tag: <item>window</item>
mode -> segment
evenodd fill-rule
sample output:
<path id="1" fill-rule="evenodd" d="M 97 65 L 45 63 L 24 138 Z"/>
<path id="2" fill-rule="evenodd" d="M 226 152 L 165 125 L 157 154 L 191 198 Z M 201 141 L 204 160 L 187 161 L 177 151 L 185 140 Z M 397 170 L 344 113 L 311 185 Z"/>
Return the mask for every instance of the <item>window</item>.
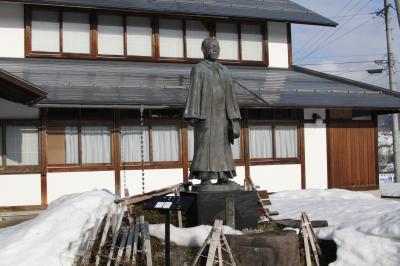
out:
<path id="1" fill-rule="evenodd" d="M 186 23 L 186 37 L 187 53 L 187 57 L 190 58 L 203 58 L 203 54 L 201 48 L 202 41 L 206 38 L 209 37 L 209 31 L 204 25 L 202 21 L 187 20 Z"/>
<path id="2" fill-rule="evenodd" d="M 48 150 L 48 164 L 78 164 L 79 162 L 78 132 L 78 126 L 53 126 L 48 128 L 47 140 Z"/>
<path id="3" fill-rule="evenodd" d="M 220 55 L 220 59 L 233 60 L 239 60 L 239 46 L 238 27 L 236 23 L 216 23 L 216 36 L 219 41 L 220 46 L 221 50 Z"/>
<path id="4" fill-rule="evenodd" d="M 135 17 L 129 16 L 126 18 L 127 30 L 127 54 L 134 56 L 153 56 L 152 49 L 152 30 L 151 19 L 146 17 Z"/>
<path id="5" fill-rule="evenodd" d="M 263 61 L 264 54 L 263 53 L 263 34 L 262 30 L 261 25 L 245 24 L 241 24 L 241 38 L 242 56 L 242 60 L 247 61 Z"/>
<path id="6" fill-rule="evenodd" d="M 142 162 L 142 155 L 141 149 L 142 145 L 141 142 L 142 128 L 139 126 L 122 126 L 121 129 L 121 137 L 122 139 L 121 144 L 122 162 Z M 144 157 L 143 159 L 145 162 L 149 162 L 149 131 L 148 127 L 143 127 L 143 153 Z"/>
<path id="7" fill-rule="evenodd" d="M 152 126 L 152 133 L 153 161 L 157 162 L 168 161 L 179 161 L 180 159 L 179 131 L 179 128 L 176 126 Z"/>
<path id="8" fill-rule="evenodd" d="M 191 161 L 193 160 L 194 152 L 194 128 L 192 127 L 188 127 L 188 160 Z M 241 137 L 237 139 L 236 138 L 233 145 L 231 145 L 233 159 L 238 160 L 242 159 L 242 152 L 241 141 Z"/>
<path id="9" fill-rule="evenodd" d="M 22 165 L 26 166 L 39 164 L 39 135 L 38 128 L 34 126 L 6 126 L 6 165 L 11 166 L 17 166 Z"/>
<path id="10" fill-rule="evenodd" d="M 297 133 L 298 125 L 262 125 L 258 124 L 249 126 L 249 131 L 250 159 L 273 159 L 298 158 L 298 140 Z"/>
<path id="11" fill-rule="evenodd" d="M 163 57 L 182 58 L 184 54 L 183 53 L 183 33 L 182 20 L 172 19 L 159 19 L 159 28 L 160 56 Z"/>
<path id="12" fill-rule="evenodd" d="M 107 163 L 111 163 L 111 128 L 104 126 L 82 126 L 82 163 L 84 164 Z"/>
<path id="13" fill-rule="evenodd" d="M 124 34 L 123 17 L 114 15 L 107 15 L 100 14 L 98 17 L 98 53 L 106 55 L 124 55 Z"/>
<path id="14" fill-rule="evenodd" d="M 63 26 L 63 52 L 68 53 L 79 53 L 90 54 L 90 27 L 89 14 L 81 12 L 63 12 L 62 20 Z"/>
<path id="15" fill-rule="evenodd" d="M 215 35 L 219 41 L 221 49 L 220 59 L 237 63 L 256 64 L 267 64 L 268 55 L 266 49 L 275 45 L 266 42 L 267 24 L 252 22 L 230 22 L 226 20 L 198 18 L 192 19 L 165 17 L 159 15 L 143 16 L 130 13 L 125 14 L 91 10 L 90 12 L 84 9 L 58 8 L 54 7 L 43 9 L 36 6 L 31 8 L 27 15 L 31 17 L 31 28 L 28 21 L 26 28 L 28 55 L 47 57 L 49 56 L 70 57 L 93 59 L 109 57 L 113 58 L 117 57 L 129 60 L 145 60 L 154 59 L 155 61 L 178 60 L 192 63 L 203 58 L 203 54 L 201 50 L 201 43 L 205 38 Z"/>
<path id="16" fill-rule="evenodd" d="M 250 153 L 250 157 L 251 159 L 260 158 L 272 158 L 273 156 L 273 151 L 272 153 L 273 148 L 272 143 L 272 127 L 270 126 L 262 126 L 258 125 L 256 126 L 250 126 L 249 129 L 249 137 Z"/>
<path id="17" fill-rule="evenodd" d="M 3 133 L 3 130 L 1 124 L 0 126 L 0 169 L 3 168 L 3 135 L 2 137 Z"/>
<path id="18" fill-rule="evenodd" d="M 60 23 L 59 25 L 60 14 L 58 11 L 38 10 L 33 10 L 32 13 L 32 51 L 55 52 L 60 52 Z"/>

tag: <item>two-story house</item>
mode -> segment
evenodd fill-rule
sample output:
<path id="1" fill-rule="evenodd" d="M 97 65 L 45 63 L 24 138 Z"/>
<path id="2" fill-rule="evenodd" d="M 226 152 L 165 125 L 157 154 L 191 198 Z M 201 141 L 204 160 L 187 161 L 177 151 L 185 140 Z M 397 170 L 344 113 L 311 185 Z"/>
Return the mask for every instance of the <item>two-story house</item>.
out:
<path id="1" fill-rule="evenodd" d="M 257 185 L 270 191 L 336 187 L 356 189 L 377 188 L 377 151 L 376 139 L 377 115 L 396 112 L 400 109 L 400 95 L 375 86 L 309 70 L 292 65 L 292 52 L 291 25 L 297 23 L 334 27 L 335 22 L 287 0 L 217 0 L 211 1 L 181 0 L 95 0 L 0 0 L 0 210 L 21 210 L 42 208 L 61 195 L 99 188 L 104 188 L 119 194 L 127 187 L 132 195 L 186 181 L 193 153 L 193 131 L 181 120 L 189 84 L 190 68 L 202 59 L 201 42 L 206 36 L 214 36 L 219 40 L 221 48 L 220 60 L 231 69 L 242 114 L 242 136 L 233 146 L 238 176 L 235 181 L 242 184 L 245 176 L 250 176 Z"/>

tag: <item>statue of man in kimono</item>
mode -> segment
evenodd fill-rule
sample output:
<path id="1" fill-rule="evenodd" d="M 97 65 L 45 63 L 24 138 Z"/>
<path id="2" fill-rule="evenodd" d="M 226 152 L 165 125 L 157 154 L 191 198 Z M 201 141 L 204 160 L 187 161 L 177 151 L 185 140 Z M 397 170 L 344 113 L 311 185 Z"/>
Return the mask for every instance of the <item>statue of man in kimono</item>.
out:
<path id="1" fill-rule="evenodd" d="M 203 42 L 201 47 L 205 59 L 192 68 L 191 73 L 191 82 L 184 115 L 185 122 L 194 127 L 194 155 L 190 170 L 190 179 L 201 179 L 201 185 L 212 185 L 211 179 L 217 179 L 217 184 L 237 184 L 229 180 L 236 176 L 235 167 L 231 147 L 235 139 L 240 137 L 240 125 L 239 121 L 241 118 L 239 107 L 237 103 L 232 77 L 228 68 L 224 66 L 217 61 L 219 57 L 220 49 L 218 41 L 214 38 L 206 38 Z"/>

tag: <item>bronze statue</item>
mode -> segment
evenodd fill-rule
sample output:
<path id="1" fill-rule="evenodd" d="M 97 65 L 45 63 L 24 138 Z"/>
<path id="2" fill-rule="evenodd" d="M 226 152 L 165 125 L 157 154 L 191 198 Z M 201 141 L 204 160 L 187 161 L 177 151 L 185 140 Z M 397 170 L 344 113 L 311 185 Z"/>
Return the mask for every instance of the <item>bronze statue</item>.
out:
<path id="1" fill-rule="evenodd" d="M 190 170 L 190 179 L 201 179 L 201 185 L 212 185 L 211 179 L 218 179 L 217 184 L 230 184 L 235 183 L 229 180 L 236 176 L 235 166 L 233 160 L 231 146 L 236 138 L 240 136 L 240 122 L 241 117 L 239 107 L 237 103 L 232 77 L 230 72 L 227 68 L 217 61 L 219 56 L 220 50 L 218 41 L 214 38 L 206 38 L 202 43 L 202 49 L 205 59 L 191 69 L 191 82 L 184 115 L 185 121 L 194 127 L 194 156 Z"/>

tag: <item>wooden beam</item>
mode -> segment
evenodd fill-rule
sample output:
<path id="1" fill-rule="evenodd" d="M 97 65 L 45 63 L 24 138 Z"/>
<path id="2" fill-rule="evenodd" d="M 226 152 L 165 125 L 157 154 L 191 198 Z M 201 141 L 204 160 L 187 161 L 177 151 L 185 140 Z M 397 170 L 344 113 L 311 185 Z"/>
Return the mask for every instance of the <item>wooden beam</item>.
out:
<path id="1" fill-rule="evenodd" d="M 245 178 L 250 178 L 251 175 L 250 170 L 250 159 L 249 140 L 249 132 L 248 113 L 248 109 L 245 109 L 243 115 L 244 113 L 243 117 L 244 123 L 243 121 L 244 128 L 243 132 L 244 136 L 243 135 L 244 143 L 244 153 L 245 171 Z"/>
<path id="2" fill-rule="evenodd" d="M 47 150 L 48 152 L 47 137 L 47 114 L 48 110 L 46 109 L 40 109 L 40 117 L 41 121 L 40 134 L 40 141 L 41 165 L 41 205 L 45 207 L 47 204 L 48 199 L 47 198 L 47 184 L 48 162 L 48 155 Z"/>
<path id="3" fill-rule="evenodd" d="M 121 196 L 121 181 L 120 177 L 121 167 L 121 141 L 120 118 L 120 114 L 119 110 L 114 110 L 114 116 L 113 137 L 113 163 L 114 167 L 115 183 L 115 193 L 120 196 Z"/>

